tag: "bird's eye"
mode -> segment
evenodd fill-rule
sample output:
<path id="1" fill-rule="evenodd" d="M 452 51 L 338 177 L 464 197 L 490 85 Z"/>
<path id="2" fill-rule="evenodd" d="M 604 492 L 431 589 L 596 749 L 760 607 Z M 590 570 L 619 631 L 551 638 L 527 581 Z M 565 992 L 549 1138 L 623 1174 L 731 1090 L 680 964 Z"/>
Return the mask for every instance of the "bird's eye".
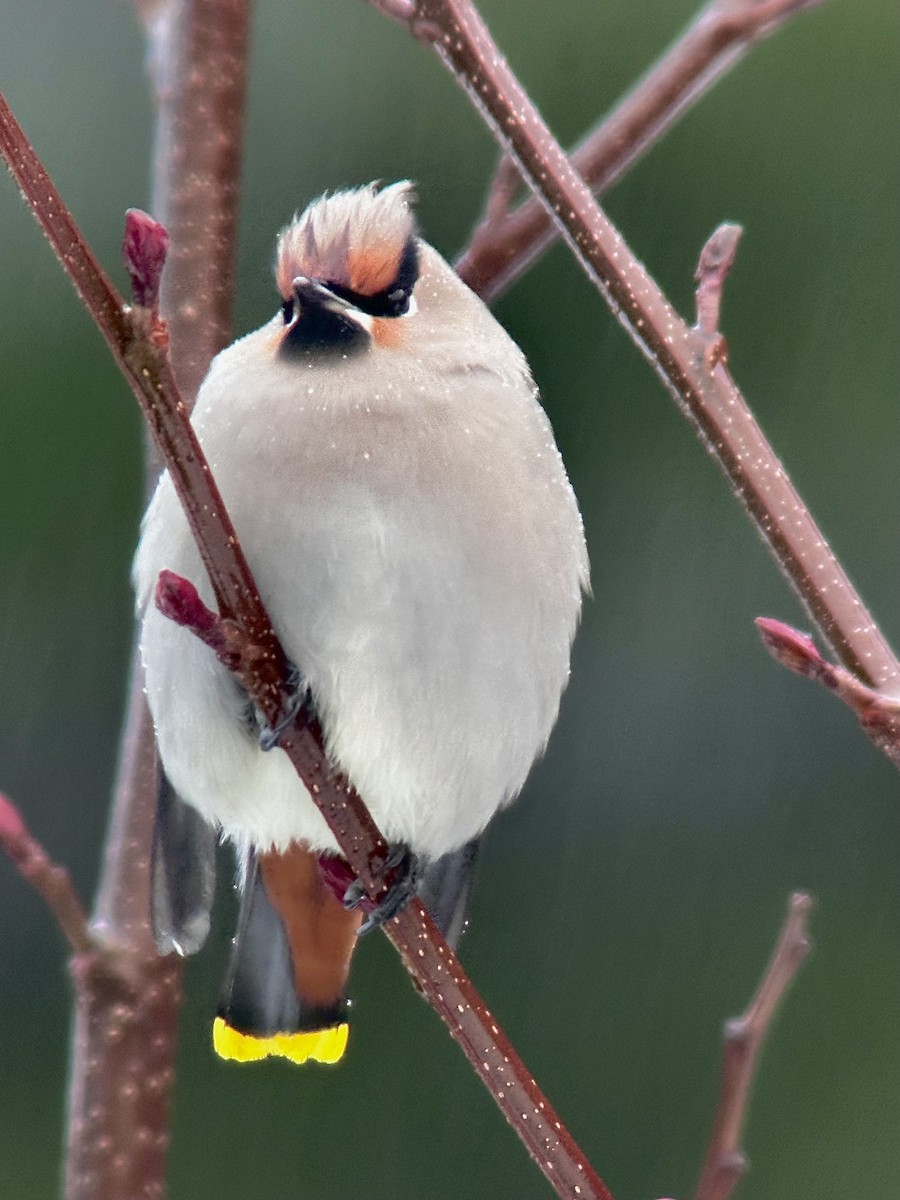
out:
<path id="1" fill-rule="evenodd" d="M 294 298 L 282 301 L 282 313 L 285 325 L 290 324 L 294 315 Z"/>

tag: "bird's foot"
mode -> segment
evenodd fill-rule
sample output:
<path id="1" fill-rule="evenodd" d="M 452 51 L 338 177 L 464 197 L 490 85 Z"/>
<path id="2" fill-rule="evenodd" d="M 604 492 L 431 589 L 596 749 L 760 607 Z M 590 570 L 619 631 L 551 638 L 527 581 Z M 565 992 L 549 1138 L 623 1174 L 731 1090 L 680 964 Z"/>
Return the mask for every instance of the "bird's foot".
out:
<path id="1" fill-rule="evenodd" d="M 286 692 L 288 699 L 285 715 L 275 726 L 269 725 L 258 710 L 255 710 L 256 723 L 258 730 L 257 738 L 260 749 L 267 752 L 275 748 L 278 744 L 281 737 L 294 722 L 296 718 L 310 703 L 310 696 L 299 669 L 293 664 L 289 664 L 289 671 L 286 684 Z"/>
<path id="2" fill-rule="evenodd" d="M 368 915 L 358 931 L 359 935 L 367 933 L 391 919 L 404 909 L 416 892 L 420 875 L 419 861 L 407 845 L 400 843 L 389 846 L 388 854 L 378 873 L 386 881 L 394 876 L 383 899 L 377 905 L 372 902 L 362 884 L 357 880 L 349 885 L 344 894 L 343 903 L 346 908 L 353 909 L 361 906 L 365 908 Z"/>

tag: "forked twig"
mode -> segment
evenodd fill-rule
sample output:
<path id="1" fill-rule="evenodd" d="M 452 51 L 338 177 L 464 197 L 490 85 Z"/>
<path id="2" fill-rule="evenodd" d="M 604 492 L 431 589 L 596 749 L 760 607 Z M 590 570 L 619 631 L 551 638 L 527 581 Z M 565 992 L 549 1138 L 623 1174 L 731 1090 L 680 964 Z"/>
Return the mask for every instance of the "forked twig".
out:
<path id="1" fill-rule="evenodd" d="M 780 621 L 760 617 L 756 622 L 762 641 L 775 660 L 791 671 L 817 683 L 836 696 L 855 712 L 866 734 L 900 768 L 900 698 L 885 694 L 864 684 L 844 667 L 828 662 L 821 654 L 810 636 Z"/>
<path id="2" fill-rule="evenodd" d="M 703 329 L 691 329 L 680 317 L 602 211 L 504 60 L 471 0 L 418 0 L 415 18 L 408 24 L 412 35 L 433 47 L 475 102 L 505 150 L 514 156 L 522 173 L 590 277 L 664 382 L 722 469 L 746 511 L 841 661 L 867 684 L 887 690 L 900 690 L 900 664 L 838 562 L 754 419 L 721 357 L 710 356 L 710 334 Z"/>
<path id="3" fill-rule="evenodd" d="M 807 894 L 796 893 L 790 897 L 788 912 L 772 957 L 755 995 L 743 1014 L 726 1022 L 724 1029 L 724 1044 L 719 1096 L 712 1134 L 696 1191 L 694 1200 L 728 1200 L 747 1168 L 747 1159 L 741 1148 L 741 1138 L 752 1084 L 760 1052 L 772 1021 L 787 989 L 810 950 L 807 929 L 807 921 L 813 902 Z"/>
<path id="4" fill-rule="evenodd" d="M 758 42 L 773 33 L 801 11 L 817 6 L 822 0 L 715 0 L 702 9 L 674 44 L 604 120 L 570 154 L 572 164 L 597 196 L 604 194 L 658 139 Z M 461 277 L 488 302 L 498 298 L 560 235 L 541 202 L 532 195 L 510 213 L 488 211 L 455 266 Z M 392 15 L 402 20 L 399 8 Z"/>
<path id="5" fill-rule="evenodd" d="M 29 831 L 17 807 L 8 797 L 0 793 L 0 845 L 24 878 L 43 899 L 53 914 L 73 954 L 84 955 L 91 953 L 95 947 L 89 932 L 87 913 L 65 868 L 51 860 L 44 848 Z"/>

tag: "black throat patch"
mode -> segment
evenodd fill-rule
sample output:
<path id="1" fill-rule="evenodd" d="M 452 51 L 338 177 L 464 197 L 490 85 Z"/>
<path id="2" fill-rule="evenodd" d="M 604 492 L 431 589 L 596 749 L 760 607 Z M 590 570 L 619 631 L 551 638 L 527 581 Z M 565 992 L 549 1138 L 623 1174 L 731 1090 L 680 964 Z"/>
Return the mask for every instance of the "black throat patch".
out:
<path id="1" fill-rule="evenodd" d="M 319 305 L 311 305 L 303 308 L 299 316 L 290 326 L 283 337 L 279 351 L 280 356 L 288 358 L 311 357 L 338 361 L 351 354 L 355 355 L 368 349 L 371 339 L 367 331 L 350 316 Z"/>

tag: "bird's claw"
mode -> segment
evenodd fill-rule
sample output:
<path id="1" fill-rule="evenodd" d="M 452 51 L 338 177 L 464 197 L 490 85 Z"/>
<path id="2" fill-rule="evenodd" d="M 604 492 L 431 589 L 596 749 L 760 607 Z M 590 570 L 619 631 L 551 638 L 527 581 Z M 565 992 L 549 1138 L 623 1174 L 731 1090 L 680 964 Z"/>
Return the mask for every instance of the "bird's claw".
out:
<path id="1" fill-rule="evenodd" d="M 307 705 L 309 701 L 309 691 L 303 683 L 301 673 L 295 665 L 290 664 L 285 688 L 288 699 L 287 709 L 283 718 L 274 726 L 269 725 L 257 710 L 256 717 L 259 732 L 257 738 L 260 749 L 267 752 L 277 747 L 281 737 Z"/>
<path id="2" fill-rule="evenodd" d="M 362 906 L 367 906 L 368 914 L 358 932 L 359 936 L 367 933 L 394 917 L 403 910 L 416 893 L 420 874 L 418 859 L 406 845 L 399 843 L 389 847 L 389 853 L 379 871 L 383 878 L 391 872 L 395 873 L 394 881 L 381 901 L 376 905 L 370 900 L 366 890 L 358 879 L 350 884 L 345 891 L 343 901 L 345 908 L 352 909 Z"/>

